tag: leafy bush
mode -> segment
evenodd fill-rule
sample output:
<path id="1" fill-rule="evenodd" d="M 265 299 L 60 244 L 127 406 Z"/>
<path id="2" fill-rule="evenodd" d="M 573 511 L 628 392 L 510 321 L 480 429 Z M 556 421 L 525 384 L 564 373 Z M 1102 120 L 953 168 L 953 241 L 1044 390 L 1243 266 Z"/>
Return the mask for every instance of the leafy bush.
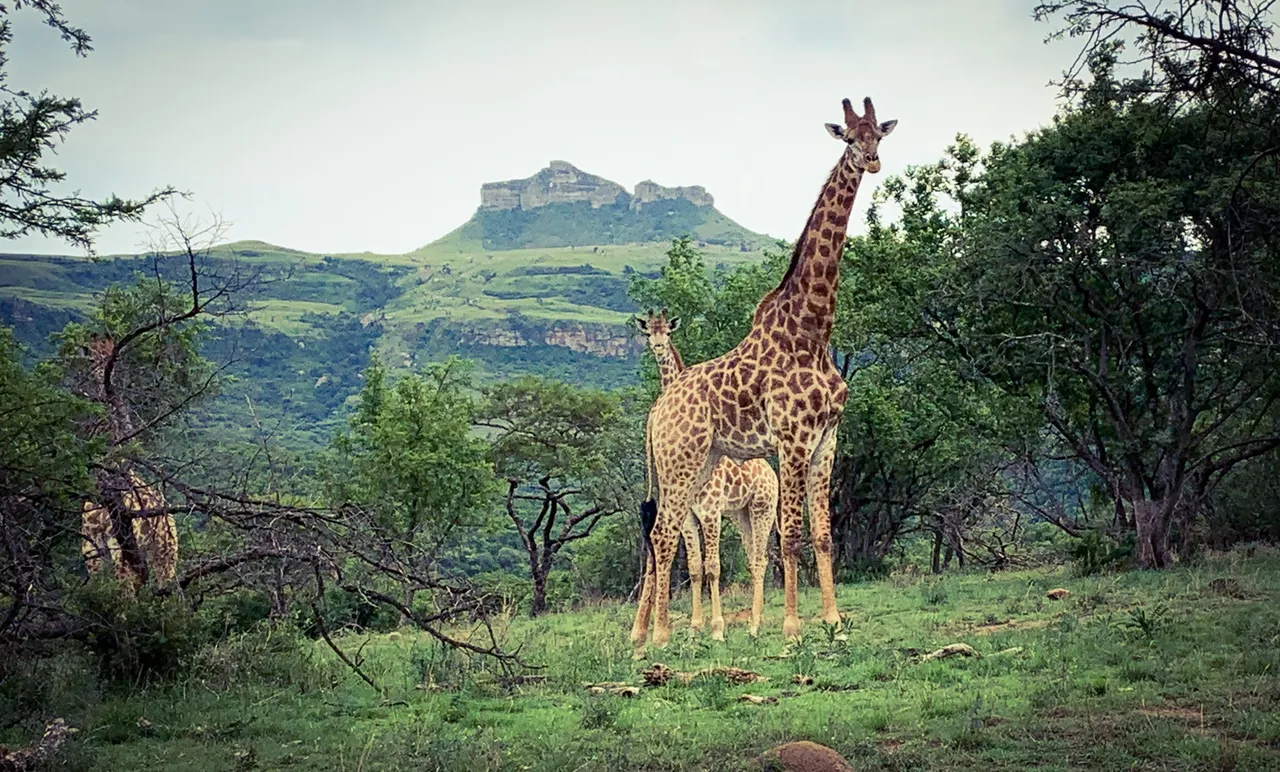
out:
<path id="1" fill-rule="evenodd" d="M 68 609 L 87 620 L 93 625 L 86 644 L 97 658 L 100 676 L 108 682 L 146 683 L 173 677 L 184 671 L 206 638 L 203 621 L 182 599 L 172 596 L 156 596 L 145 588 L 133 597 L 123 585 L 110 578 L 95 576 L 82 587 L 74 591 L 68 601 Z"/>
<path id="2" fill-rule="evenodd" d="M 1074 560 L 1077 572 L 1082 575 L 1091 575 L 1123 567 L 1130 559 L 1134 550 L 1134 540 L 1131 535 L 1126 537 L 1124 541 L 1118 541 L 1096 530 L 1086 532 L 1069 550 L 1070 557 Z"/>
<path id="3" fill-rule="evenodd" d="M 273 629 L 261 626 L 252 631 L 233 635 L 221 641 L 203 647 L 193 657 L 191 674 L 212 688 L 225 689 L 241 684 L 297 687 L 304 691 L 323 688 L 337 682 L 341 675 L 338 671 L 344 666 L 338 661 L 323 662 L 315 655 L 313 647 L 292 628 L 285 627 Z"/>

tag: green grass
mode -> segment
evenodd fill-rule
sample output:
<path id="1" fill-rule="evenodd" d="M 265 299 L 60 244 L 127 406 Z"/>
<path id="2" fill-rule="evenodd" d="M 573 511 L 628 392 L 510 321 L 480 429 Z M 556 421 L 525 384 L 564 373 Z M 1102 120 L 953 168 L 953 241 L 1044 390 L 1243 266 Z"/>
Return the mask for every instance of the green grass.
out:
<path id="1" fill-rule="evenodd" d="M 542 668 L 543 683 L 514 685 L 484 661 L 442 652 L 430 638 L 411 632 L 341 638 L 381 687 L 379 693 L 338 668 L 317 648 L 318 676 L 243 679 L 238 687 L 205 680 L 108 699 L 89 711 L 72 758 L 102 769 L 321 769 L 614 770 L 747 769 L 747 760 L 779 742 L 807 739 L 835 747 L 861 770 L 1042 770 L 1101 769 L 1280 770 L 1280 554 L 1261 550 L 1254 557 L 1233 553 L 1170 571 L 1076 578 L 1061 569 L 929 578 L 905 576 L 838 588 L 845 630 L 824 629 L 815 590 L 802 593 L 803 641 L 789 646 L 780 637 L 781 591 L 769 590 L 765 633 L 757 643 L 746 635 L 744 621 L 731 621 L 724 645 L 687 634 L 687 596 L 675 604 L 673 641 L 650 656 L 681 671 L 730 664 L 768 675 L 767 683 L 737 687 L 709 678 L 689 684 L 645 688 L 633 698 L 591 695 L 584 682 L 639 680 L 627 636 L 635 606 L 611 603 L 532 621 L 518 616 L 498 626 L 505 643 Z M 983 656 L 920 663 L 919 654 L 955 642 L 967 642 Z M 1247 593 L 1244 599 L 1222 596 L 1209 586 L 1218 577 L 1233 577 Z M 737 587 L 725 599 L 730 613 L 748 607 L 748 597 Z M 774 704 L 750 705 L 738 700 L 745 693 L 778 698 Z M 1066 601 L 1048 601 L 1046 591 L 1061 585 L 1073 593 Z M 814 677 L 811 687 L 791 683 L 795 672 Z"/>
<path id="2" fill-rule="evenodd" d="M 313 333 L 313 327 L 301 318 L 306 314 L 335 314 L 343 310 L 341 306 L 328 303 L 296 300 L 284 300 L 271 299 L 255 302 L 253 310 L 249 314 L 250 319 L 261 326 L 273 329 L 294 337 L 304 337 Z"/>
<path id="3" fill-rule="evenodd" d="M 0 296 L 9 296 L 54 309 L 86 312 L 93 307 L 94 297 L 91 293 L 76 293 L 64 291 L 32 289 L 18 286 L 0 286 Z"/>

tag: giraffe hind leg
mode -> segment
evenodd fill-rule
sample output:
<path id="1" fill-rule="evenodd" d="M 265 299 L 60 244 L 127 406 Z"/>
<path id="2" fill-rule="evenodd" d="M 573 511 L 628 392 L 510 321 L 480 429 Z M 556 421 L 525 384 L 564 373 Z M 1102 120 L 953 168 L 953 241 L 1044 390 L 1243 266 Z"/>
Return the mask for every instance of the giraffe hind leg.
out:
<path id="1" fill-rule="evenodd" d="M 704 624 L 704 613 L 702 603 L 702 593 L 704 566 L 703 552 L 699 542 L 699 522 L 692 511 L 682 522 L 681 535 L 685 545 L 686 560 L 690 583 L 691 605 L 690 629 L 700 631 Z"/>
<path id="2" fill-rule="evenodd" d="M 807 475 L 807 495 L 810 518 L 810 530 L 821 593 L 824 623 L 839 624 L 841 619 L 836 602 L 833 573 L 833 549 L 830 524 L 829 499 L 829 486 L 836 441 L 836 428 L 832 426 L 826 429 L 814 453 Z"/>

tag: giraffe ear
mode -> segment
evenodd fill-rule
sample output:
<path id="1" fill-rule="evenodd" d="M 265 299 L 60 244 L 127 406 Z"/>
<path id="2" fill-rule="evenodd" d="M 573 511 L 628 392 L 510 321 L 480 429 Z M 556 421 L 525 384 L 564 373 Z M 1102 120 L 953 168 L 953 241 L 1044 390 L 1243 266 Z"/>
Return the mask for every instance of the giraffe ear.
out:
<path id="1" fill-rule="evenodd" d="M 898 123 L 897 119 L 887 121 L 880 124 L 879 129 L 881 137 L 886 136 L 891 133 Z"/>
<path id="2" fill-rule="evenodd" d="M 845 128 L 836 123 L 827 123 L 825 125 L 826 129 L 831 136 L 837 139 L 844 141 L 846 140 L 845 132 Z"/>
<path id="3" fill-rule="evenodd" d="M 673 332 L 680 328 L 681 320 L 679 317 L 672 317 L 669 321 L 668 325 L 669 327 L 669 331 Z"/>
<path id="4" fill-rule="evenodd" d="M 632 316 L 630 320 L 631 325 L 635 327 L 639 332 L 647 334 L 648 331 L 647 322 L 643 319 L 637 316 Z"/>

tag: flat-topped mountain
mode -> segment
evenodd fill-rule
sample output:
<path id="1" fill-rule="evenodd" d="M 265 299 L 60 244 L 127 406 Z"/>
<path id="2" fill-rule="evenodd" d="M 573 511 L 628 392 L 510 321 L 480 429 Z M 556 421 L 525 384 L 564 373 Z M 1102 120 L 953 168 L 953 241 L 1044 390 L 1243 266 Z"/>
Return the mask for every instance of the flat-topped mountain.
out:
<path id="1" fill-rule="evenodd" d="M 582 170 L 563 160 L 552 160 L 547 167 L 527 178 L 482 184 L 480 206 L 471 220 L 448 237 L 478 239 L 483 249 L 491 250 L 661 242 L 689 234 L 704 242 L 749 251 L 771 243 L 767 237 L 744 228 L 715 209 L 713 196 L 702 186 L 667 187 L 646 179 L 629 192 L 622 185 Z"/>

